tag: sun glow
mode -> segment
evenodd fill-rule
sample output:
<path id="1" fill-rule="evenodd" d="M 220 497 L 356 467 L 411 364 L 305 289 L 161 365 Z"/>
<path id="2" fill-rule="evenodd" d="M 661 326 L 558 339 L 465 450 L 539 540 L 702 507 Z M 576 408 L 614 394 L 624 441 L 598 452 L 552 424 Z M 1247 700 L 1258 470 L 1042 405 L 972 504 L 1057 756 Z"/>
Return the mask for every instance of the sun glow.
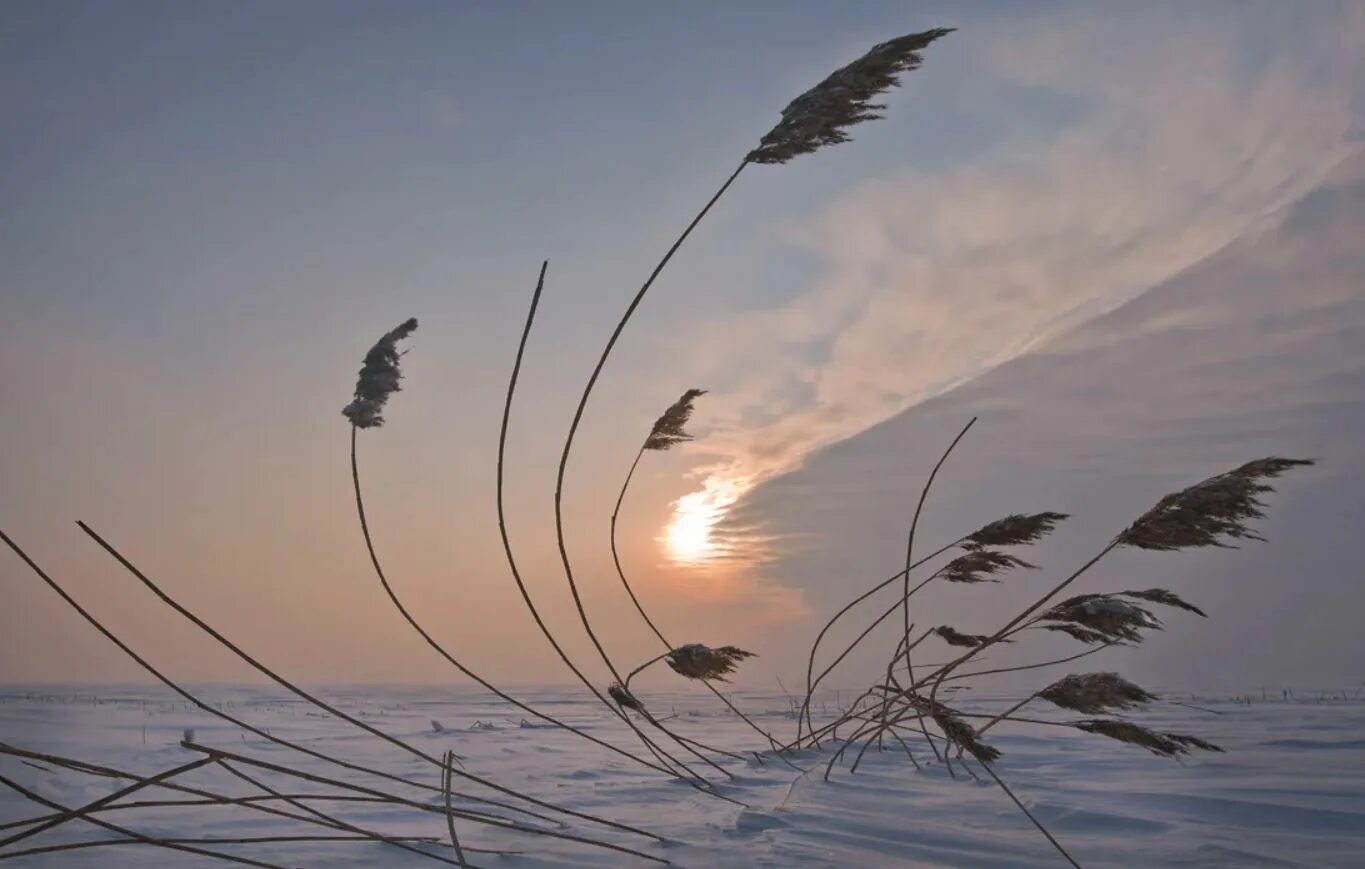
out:
<path id="1" fill-rule="evenodd" d="M 699 564 L 729 553 L 731 546 L 715 534 L 717 525 L 747 487 L 744 481 L 714 479 L 707 479 L 702 490 L 684 495 L 674 503 L 674 513 L 661 539 L 665 544 L 671 558 L 676 562 L 687 564 Z"/>

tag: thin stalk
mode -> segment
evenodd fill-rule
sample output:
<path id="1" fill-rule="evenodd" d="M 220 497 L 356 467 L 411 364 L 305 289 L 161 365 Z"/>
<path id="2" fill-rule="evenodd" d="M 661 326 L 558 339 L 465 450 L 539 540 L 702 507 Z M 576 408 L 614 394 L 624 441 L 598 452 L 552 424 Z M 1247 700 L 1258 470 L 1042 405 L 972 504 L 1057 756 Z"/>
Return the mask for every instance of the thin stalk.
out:
<path id="1" fill-rule="evenodd" d="M 280 865 L 176 843 L 145 835 L 95 817 L 87 816 L 83 819 L 91 824 L 145 844 L 244 865 L 259 867 L 263 869 L 286 869 Z M 0 783 L 8 787 L 31 801 L 63 813 L 73 811 L 67 807 L 44 797 L 5 776 L 0 775 Z"/>
<path id="2" fill-rule="evenodd" d="M 694 779 L 693 786 L 710 793 L 708 782 L 656 745 L 582 673 L 563 648 L 545 623 L 525 584 L 512 549 L 507 528 L 504 496 L 506 445 L 512 405 L 526 348 L 544 285 L 548 261 L 542 264 L 520 339 L 509 381 L 500 425 L 496 469 L 496 503 L 499 531 L 505 557 L 514 581 L 526 606 L 540 631 L 562 662 L 591 693 L 630 728 L 663 765 L 671 761 Z M 626 754 L 637 762 L 675 777 L 687 779 L 674 770 L 655 765 L 617 749 L 612 750 Z"/>
<path id="3" fill-rule="evenodd" d="M 8 846 L 88 814 L 125 796 L 206 765 L 211 761 L 200 759 L 139 780 L 125 787 L 85 805 L 62 813 L 50 820 L 0 840 L 0 847 Z"/>
<path id="4" fill-rule="evenodd" d="M 621 564 L 617 543 L 617 531 L 619 515 L 627 492 L 636 470 L 645 452 L 643 443 L 626 475 L 610 519 L 610 548 L 615 568 L 624 588 L 642 619 L 667 650 L 664 654 L 648 662 L 645 667 L 665 657 L 675 648 L 664 636 L 644 608 L 628 580 Z M 771 734 L 761 728 L 743 713 L 708 680 L 702 679 L 702 684 L 749 727 L 768 740 L 770 747 L 776 751 L 777 745 Z M 630 673 L 623 684 L 628 687 L 629 681 L 642 667 Z M 782 758 L 788 765 L 796 768 L 789 760 Z"/>
<path id="5" fill-rule="evenodd" d="M 382 834 L 352 825 L 322 811 L 308 806 L 297 800 L 284 796 L 274 789 L 224 760 L 219 759 L 217 763 L 221 768 L 265 793 L 283 800 L 288 804 L 313 816 L 322 824 L 362 836 L 381 843 L 395 846 L 427 858 L 454 865 L 464 866 L 463 859 L 459 864 L 438 855 L 431 854 Z M 212 761 L 211 756 L 205 759 Z"/>
<path id="6" fill-rule="evenodd" d="M 257 660 L 166 593 L 116 549 L 85 523 L 78 521 L 78 526 L 126 569 L 166 604 L 256 670 L 292 693 L 316 707 L 433 765 L 440 766 L 441 762 L 429 754 L 338 709 L 294 684 Z M 513 790 L 486 779 L 464 771 L 456 772 L 462 778 L 538 806 L 605 825 L 646 835 L 650 834 L 610 821 L 565 808 Z"/>
<path id="7" fill-rule="evenodd" d="M 361 785 L 342 781 L 261 760 L 229 751 L 186 741 L 181 743 L 182 747 L 218 758 L 223 758 L 250 766 L 303 780 L 373 796 L 383 797 L 394 803 L 407 806 L 427 813 L 445 814 L 445 809 L 401 797 Z M 451 809 L 457 816 L 487 825 L 575 842 L 628 854 L 661 863 L 670 861 L 628 847 L 567 833 L 530 826 L 510 820 L 474 815 L 460 809 Z"/>
<path id="8" fill-rule="evenodd" d="M 882 581 L 846 604 L 830 618 L 818 633 L 809 653 L 806 680 L 807 689 L 798 720 L 798 733 L 796 743 L 797 749 L 801 747 L 802 740 L 801 736 L 802 722 L 810 723 L 809 707 L 815 656 L 823 638 L 838 620 L 858 604 L 900 579 L 907 573 L 903 570 Z M 942 547 L 911 565 L 911 569 L 922 565 L 967 540 L 964 536 Z"/>
<path id="9" fill-rule="evenodd" d="M 447 825 L 452 845 L 455 850 L 460 866 L 469 869 L 459 839 L 454 820 L 454 814 L 452 810 L 451 785 L 453 777 L 454 761 L 453 752 L 447 752 L 445 759 L 445 764 L 442 774 L 442 787 Z"/>
<path id="10" fill-rule="evenodd" d="M 565 439 L 557 471 L 554 498 L 554 513 L 557 544 L 564 573 L 582 626 L 612 675 L 618 682 L 622 681 L 605 649 L 593 630 L 576 583 L 568 554 L 563 524 L 563 493 L 566 470 L 576 434 L 594 387 L 620 336 L 656 279 L 695 228 L 738 177 L 748 163 L 747 156 L 681 233 L 655 267 L 627 307 L 608 340 L 581 394 Z M 593 687 L 593 693 L 609 706 L 613 706 Z"/>
<path id="11" fill-rule="evenodd" d="M 981 765 L 997 784 L 1058 852 L 1075 869 L 1082 869 L 1079 865 L 1048 830 L 1044 826 L 1024 805 L 1007 785 L 1000 778 L 989 763 L 981 762 Z"/>
<path id="12" fill-rule="evenodd" d="M 911 653 L 909 635 L 911 630 L 909 608 L 911 567 L 913 559 L 913 546 L 919 520 L 928 494 L 939 471 L 951 453 L 978 419 L 973 416 L 949 445 L 931 471 L 922 488 L 907 536 L 902 605 L 904 633 L 906 638 L 905 660 L 911 684 L 915 681 Z"/>
<path id="13" fill-rule="evenodd" d="M 953 661 L 939 669 L 925 679 L 926 684 L 931 678 L 935 680 L 930 693 L 930 703 L 934 702 L 938 691 L 948 674 L 961 665 L 1004 638 L 1012 628 L 1017 626 L 1087 571 L 1118 545 L 1120 541 L 1116 537 L 1097 554 L 1030 606 L 1016 616 L 987 640 Z M 916 688 L 922 687 L 917 683 Z"/>
<path id="14" fill-rule="evenodd" d="M 71 608 L 128 657 L 169 689 L 200 710 L 236 726 L 264 740 L 349 770 L 375 776 L 414 787 L 435 791 L 430 785 L 337 758 L 274 735 L 264 730 L 203 701 L 163 673 L 124 642 L 84 608 L 58 583 L 49 575 L 10 537 L 0 530 L 0 537 L 33 572 Z M 466 796 L 473 801 L 510 808 L 516 811 L 526 811 L 482 798 Z"/>

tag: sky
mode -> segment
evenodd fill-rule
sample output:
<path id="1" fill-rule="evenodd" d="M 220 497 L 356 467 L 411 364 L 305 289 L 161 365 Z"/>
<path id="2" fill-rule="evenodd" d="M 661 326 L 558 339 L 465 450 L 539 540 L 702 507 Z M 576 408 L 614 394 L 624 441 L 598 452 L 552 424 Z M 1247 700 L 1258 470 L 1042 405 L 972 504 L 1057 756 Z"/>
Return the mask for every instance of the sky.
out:
<path id="1" fill-rule="evenodd" d="M 655 417 L 687 388 L 703 388 L 687 447 L 645 455 L 620 515 L 621 562 L 668 637 L 753 649 L 740 682 L 761 687 L 797 673 L 824 614 L 897 569 L 923 478 L 962 424 L 979 417 L 932 491 L 919 535 L 944 542 L 1003 514 L 1048 509 L 1074 514 L 1021 572 L 989 590 L 929 589 L 921 617 L 984 633 L 1167 492 L 1265 454 L 1314 456 L 1320 465 L 1284 478 L 1254 550 L 1116 555 L 1083 590 L 1163 584 L 1206 606 L 1211 619 L 1176 619 L 1139 651 L 1104 653 L 1123 672 L 1180 687 L 1358 683 L 1365 469 L 1359 435 L 1365 420 L 1365 7 L 1354 3 L 693 3 L 299 3 L 7 2 L 0 22 L 0 407 L 0 526 L 116 632 L 186 681 L 245 681 L 252 674 L 167 610 L 74 526 L 84 519 L 169 591 L 251 652 L 303 682 L 460 682 L 400 620 L 373 577 L 354 512 L 344 406 L 366 348 L 409 315 L 419 318 L 385 427 L 361 433 L 358 458 L 375 545 L 397 592 L 462 661 L 499 682 L 558 683 L 571 677 L 538 636 L 503 560 L 494 501 L 498 425 L 510 369 L 541 260 L 550 264 L 511 419 L 506 470 L 509 534 L 531 594 L 572 657 L 606 681 L 576 616 L 553 538 L 554 467 L 579 393 L 620 312 L 674 238 L 795 96 L 878 41 L 935 26 L 955 27 L 887 99 L 887 118 L 854 128 L 852 142 L 742 174 L 652 288 L 596 386 L 565 477 L 566 541 L 588 612 L 612 658 L 628 666 L 658 653 L 614 574 L 608 522 L 625 473 Z M 0 565 L 0 682 L 127 681 L 143 677 L 7 552 Z M 873 655 L 848 662 L 850 685 L 873 671 Z"/>

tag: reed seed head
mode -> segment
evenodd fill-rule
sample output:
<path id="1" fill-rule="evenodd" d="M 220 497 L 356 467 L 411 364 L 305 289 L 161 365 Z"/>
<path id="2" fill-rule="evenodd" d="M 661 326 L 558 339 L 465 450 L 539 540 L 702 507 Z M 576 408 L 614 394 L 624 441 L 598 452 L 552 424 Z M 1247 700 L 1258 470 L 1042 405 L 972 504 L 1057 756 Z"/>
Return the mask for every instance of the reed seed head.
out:
<path id="1" fill-rule="evenodd" d="M 1126 710 L 1154 700 L 1156 696 L 1112 672 L 1073 674 L 1055 682 L 1040 692 L 1037 696 L 1062 708 L 1087 714 L 1099 714 L 1107 709 Z"/>
<path id="2" fill-rule="evenodd" d="M 1078 722 L 1072 725 L 1083 731 L 1106 736 L 1115 740 L 1140 746 L 1160 756 L 1173 757 L 1189 753 L 1190 747 L 1207 751 L 1222 752 L 1220 747 L 1196 737 L 1179 734 L 1157 732 L 1130 722 L 1111 719 L 1092 719 Z"/>
<path id="3" fill-rule="evenodd" d="M 1031 544 L 1052 531 L 1058 522 L 1069 518 L 1069 514 L 1050 512 L 1044 512 L 1036 514 L 1013 514 L 988 524 L 969 536 L 963 547 L 970 550 L 988 546 L 1007 546 Z"/>
<path id="4" fill-rule="evenodd" d="M 397 349 L 397 343 L 406 338 L 418 327 L 416 318 L 410 318 L 380 338 L 367 353 L 359 373 L 353 400 L 343 408 L 342 412 L 356 428 L 369 428 L 382 426 L 384 422 L 382 410 L 391 394 L 401 389 L 399 384 L 402 378 L 398 363 L 401 355 Z"/>
<path id="5" fill-rule="evenodd" d="M 831 74 L 817 85 L 794 99 L 782 111 L 782 120 L 760 140 L 760 144 L 747 155 L 747 162 L 774 164 L 784 163 L 799 155 L 813 152 L 824 146 L 850 141 L 846 129 L 861 122 L 882 118 L 885 106 L 871 102 L 878 95 L 898 85 L 900 74 L 917 68 L 922 62 L 920 50 L 953 30 L 940 28 L 899 37 L 876 45 L 860 58 Z"/>
<path id="6" fill-rule="evenodd" d="M 1012 555 L 994 550 L 986 549 L 971 549 L 966 553 L 951 561 L 940 570 L 940 575 L 947 581 L 964 583 L 997 582 L 995 575 L 1016 567 L 1031 568 L 1035 566 Z"/>
<path id="7" fill-rule="evenodd" d="M 664 451 L 681 442 L 693 440 L 693 436 L 684 430 L 693 412 L 695 399 L 705 394 L 706 390 L 696 389 L 689 389 L 656 420 L 644 445 L 644 450 Z"/>
<path id="8" fill-rule="evenodd" d="M 725 646 L 714 649 L 700 643 L 694 643 L 678 647 L 668 654 L 665 660 L 672 670 L 689 679 L 728 681 L 725 677 L 736 669 L 738 663 L 747 658 L 757 655 L 733 646 Z"/>
<path id="9" fill-rule="evenodd" d="M 644 714 L 645 709 L 642 703 L 626 688 L 621 684 L 617 682 L 613 682 L 608 688 L 608 695 L 620 706 L 640 712 Z"/>
<path id="10" fill-rule="evenodd" d="M 909 698 L 910 703 L 917 711 L 929 715 L 950 743 L 955 743 L 983 763 L 989 763 L 999 758 L 1002 754 L 999 750 L 982 742 L 976 730 L 959 716 L 957 712 L 937 701 L 916 695 Z"/>
<path id="11" fill-rule="evenodd" d="M 1264 517 L 1260 496 L 1273 491 L 1273 487 L 1262 481 L 1278 477 L 1292 467 L 1314 464 L 1312 460 L 1270 457 L 1253 461 L 1231 471 L 1208 479 L 1180 491 L 1167 495 L 1120 534 L 1116 541 L 1120 545 L 1159 551 L 1170 551 L 1208 546 L 1230 547 L 1226 540 L 1265 540 L 1247 525 L 1247 521 Z"/>
<path id="12" fill-rule="evenodd" d="M 1103 594 L 1086 594 L 1067 599 L 1046 611 L 1038 620 L 1053 623 L 1045 625 L 1046 629 L 1065 633 L 1087 644 L 1099 642 L 1120 643 L 1140 643 L 1143 638 L 1140 632 L 1145 629 L 1161 629 L 1161 623 L 1149 610 L 1115 595 Z"/>

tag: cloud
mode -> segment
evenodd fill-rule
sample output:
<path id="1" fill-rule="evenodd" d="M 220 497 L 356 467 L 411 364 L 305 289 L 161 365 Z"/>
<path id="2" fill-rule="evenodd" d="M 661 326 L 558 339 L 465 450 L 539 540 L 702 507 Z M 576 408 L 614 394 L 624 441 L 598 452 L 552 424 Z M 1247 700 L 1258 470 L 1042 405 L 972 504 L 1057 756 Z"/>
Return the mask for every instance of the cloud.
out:
<path id="1" fill-rule="evenodd" d="M 1010 22 L 960 34 L 989 89 L 1033 92 L 1083 107 L 1061 127 L 1031 124 L 957 166 L 869 180 L 831 202 L 815 219 L 793 231 L 792 240 L 821 263 L 821 275 L 811 288 L 780 308 L 749 313 L 715 327 L 697 342 L 698 353 L 713 360 L 714 384 L 736 370 L 747 374 L 713 396 L 709 409 L 716 429 L 697 448 L 710 454 L 702 489 L 749 487 L 797 468 L 810 454 L 958 386 L 1133 298 L 1265 224 L 1268 215 L 1305 195 L 1358 147 L 1365 10 L 1344 6 L 1281 31 L 1265 20 L 1232 27 L 1227 20 L 1092 16 L 1083 20 Z"/>

